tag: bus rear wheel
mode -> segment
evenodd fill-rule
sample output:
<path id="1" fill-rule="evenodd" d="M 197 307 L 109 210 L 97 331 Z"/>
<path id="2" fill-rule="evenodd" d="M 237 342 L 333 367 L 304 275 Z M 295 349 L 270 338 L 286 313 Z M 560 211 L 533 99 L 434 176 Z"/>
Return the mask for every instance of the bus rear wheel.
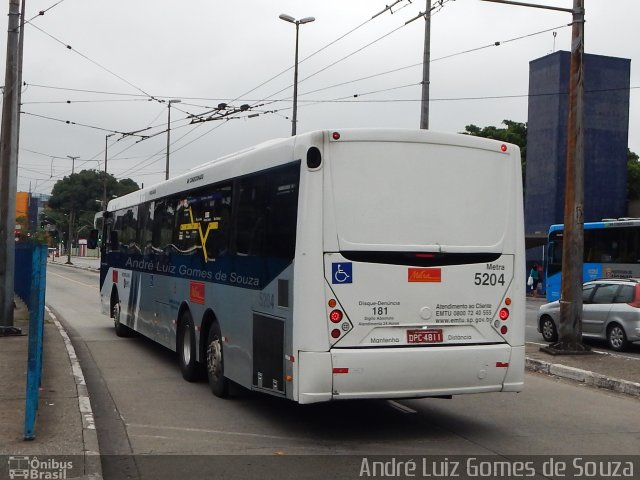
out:
<path id="1" fill-rule="evenodd" d="M 222 343 L 222 336 L 218 324 L 214 323 L 211 327 L 208 333 L 206 353 L 207 373 L 208 381 L 212 392 L 216 397 L 224 398 L 228 396 L 229 388 L 229 382 L 224 376 L 224 363 Z"/>
<path id="2" fill-rule="evenodd" d="M 195 331 L 193 321 L 190 313 L 186 310 L 181 317 L 177 334 L 177 343 L 176 347 L 180 369 L 184 379 L 190 382 L 198 381 L 199 377 L 199 367 L 196 359 L 195 336 Z"/>
<path id="3" fill-rule="evenodd" d="M 129 328 L 125 325 L 120 322 L 121 312 L 121 308 L 118 295 L 119 294 L 115 293 L 112 298 L 111 303 L 111 316 L 114 322 L 115 332 L 118 337 L 125 337 L 129 336 L 131 332 Z"/>

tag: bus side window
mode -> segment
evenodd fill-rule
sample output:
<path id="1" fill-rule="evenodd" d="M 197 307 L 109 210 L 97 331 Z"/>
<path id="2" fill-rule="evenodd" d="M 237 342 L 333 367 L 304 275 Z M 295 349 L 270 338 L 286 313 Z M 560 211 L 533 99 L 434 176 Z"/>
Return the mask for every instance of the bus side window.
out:
<path id="1" fill-rule="evenodd" d="M 237 215 L 235 225 L 235 252 L 239 255 L 261 255 L 259 238 L 260 230 L 260 221 L 266 210 L 266 206 L 264 201 L 265 185 L 265 176 L 263 174 L 259 176 L 255 175 L 238 181 L 238 190 Z"/>
<path id="2" fill-rule="evenodd" d="M 238 212 L 235 225 L 236 236 L 235 241 L 236 252 L 240 255 L 258 255 L 292 259 L 295 251 L 299 174 L 299 164 L 294 166 L 288 166 L 239 180 L 237 185 L 239 193 L 238 200 L 235 206 Z"/>
<path id="3" fill-rule="evenodd" d="M 113 251 L 119 251 L 120 249 L 119 241 L 118 236 L 118 232 L 115 230 L 111 230 L 109 234 L 109 242 L 110 250 Z"/>
<path id="4" fill-rule="evenodd" d="M 192 213 L 190 200 L 183 198 L 177 202 L 175 210 L 175 225 L 173 231 L 173 244 L 179 253 L 183 255 L 194 254 L 196 250 L 196 246 L 199 242 L 198 231 L 192 228 Z"/>
<path id="5" fill-rule="evenodd" d="M 172 243 L 174 227 L 174 218 L 175 214 L 170 198 L 158 201 L 154 201 L 154 205 L 152 229 L 152 244 L 155 251 L 162 254 L 167 255 L 172 251 Z"/>

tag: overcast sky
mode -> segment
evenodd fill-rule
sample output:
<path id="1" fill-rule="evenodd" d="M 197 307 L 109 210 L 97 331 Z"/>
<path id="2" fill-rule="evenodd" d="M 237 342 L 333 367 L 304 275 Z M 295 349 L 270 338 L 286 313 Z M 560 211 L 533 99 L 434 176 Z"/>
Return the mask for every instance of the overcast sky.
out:
<path id="1" fill-rule="evenodd" d="M 52 8 L 26 25 L 24 63 L 18 190 L 49 194 L 54 182 L 71 172 L 71 156 L 78 156 L 75 169 L 104 168 L 105 137 L 111 133 L 139 131 L 149 139 L 115 134 L 108 138 L 108 171 L 119 178 L 129 177 L 148 186 L 164 179 L 167 118 L 167 105 L 158 100 L 181 99 L 171 110 L 171 175 L 177 175 L 201 163 L 266 140 L 290 135 L 295 34 L 295 26 L 277 18 L 282 12 L 297 18 L 314 16 L 315 22 L 300 26 L 300 60 L 300 66 L 298 133 L 324 128 L 368 127 L 419 128 L 425 20 L 404 24 L 425 10 L 425 0 L 401 1 L 390 11 L 371 19 L 393 0 L 332 0 L 316 1 L 212 0 L 27 0 L 26 19 L 32 19 L 40 11 Z M 467 124 L 499 126 L 504 119 L 526 122 L 529 62 L 558 50 L 570 50 L 570 14 L 470 0 L 449 0 L 433 12 L 432 25 L 430 129 L 460 133 Z M 635 62 L 640 56 L 640 42 L 632 41 L 640 14 L 639 0 L 586 0 L 586 53 L 631 58 L 630 130 L 628 147 L 640 154 L 640 77 Z M 191 124 L 191 116 L 210 112 L 221 102 L 233 107 L 250 104 L 251 110 L 226 117 L 231 120 Z M 572 0 L 531 1 L 569 8 Z M 1 66 L 5 65 L 6 35 L 2 33 Z M 1 7 L 5 23 L 8 8 L 6 0 Z"/>

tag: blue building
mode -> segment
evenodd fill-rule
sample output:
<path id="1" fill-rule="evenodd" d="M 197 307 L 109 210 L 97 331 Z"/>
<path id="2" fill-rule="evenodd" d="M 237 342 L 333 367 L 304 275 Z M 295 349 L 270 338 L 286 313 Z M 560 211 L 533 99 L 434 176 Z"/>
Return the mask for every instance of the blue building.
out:
<path id="1" fill-rule="evenodd" d="M 629 116 L 630 60 L 626 59 L 586 54 L 584 58 L 584 96 L 585 183 L 584 222 L 627 216 L 626 183 Z M 525 229 L 529 247 L 547 233 L 549 225 L 563 222 L 568 109 L 568 98 L 570 67 L 570 52 L 560 51 L 530 62 L 525 210 Z M 528 253 L 530 260 L 542 260 L 542 250 Z"/>

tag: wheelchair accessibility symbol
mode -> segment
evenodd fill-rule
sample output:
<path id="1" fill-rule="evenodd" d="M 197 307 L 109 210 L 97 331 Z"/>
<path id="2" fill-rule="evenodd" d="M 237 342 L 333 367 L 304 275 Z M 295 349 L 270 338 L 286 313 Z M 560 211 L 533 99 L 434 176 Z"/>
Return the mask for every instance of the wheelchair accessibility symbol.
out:
<path id="1" fill-rule="evenodd" d="M 352 269 L 352 263 L 348 262 L 344 263 L 332 263 L 332 284 L 343 284 L 352 283 L 353 278 Z"/>

